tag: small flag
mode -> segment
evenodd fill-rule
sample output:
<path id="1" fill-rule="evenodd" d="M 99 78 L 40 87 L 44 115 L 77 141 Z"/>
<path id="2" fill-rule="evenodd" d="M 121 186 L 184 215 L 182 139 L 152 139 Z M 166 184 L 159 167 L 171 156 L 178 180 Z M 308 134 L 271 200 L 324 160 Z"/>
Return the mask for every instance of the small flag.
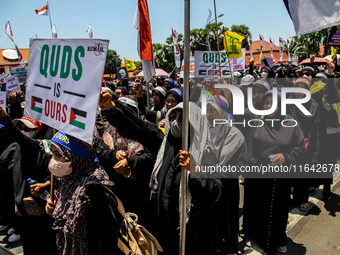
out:
<path id="1" fill-rule="evenodd" d="M 125 58 L 124 59 L 125 65 L 128 71 L 135 70 L 136 68 L 136 67 L 133 61 L 129 59 Z"/>
<path id="2" fill-rule="evenodd" d="M 87 34 L 88 32 L 89 38 L 93 38 L 93 34 L 92 29 L 90 24 L 86 29 Z"/>
<path id="3" fill-rule="evenodd" d="M 175 63 L 177 68 L 177 72 L 179 71 L 181 66 L 180 57 L 180 50 L 178 44 L 178 31 L 172 28 L 172 32 L 173 44 L 174 51 Z"/>
<path id="4" fill-rule="evenodd" d="M 71 108 L 70 116 L 70 120 L 69 124 L 70 124 L 81 129 L 85 130 L 85 123 L 81 122 L 80 119 L 82 118 L 86 118 L 87 114 L 87 112 L 74 108 Z M 79 117 L 81 118 L 78 118 Z M 77 119 L 79 120 L 76 120 Z"/>
<path id="5" fill-rule="evenodd" d="M 274 44 L 271 38 L 269 36 L 270 47 L 270 51 L 272 59 L 273 57 L 273 46 Z"/>
<path id="6" fill-rule="evenodd" d="M 290 47 L 290 41 L 288 37 L 287 42 L 287 47 L 288 61 L 290 65 L 291 62 Z"/>
<path id="7" fill-rule="evenodd" d="M 199 70 L 199 75 L 206 75 L 206 70 Z"/>
<path id="8" fill-rule="evenodd" d="M 263 42 L 264 38 L 263 35 L 259 34 L 260 42 L 260 60 L 259 58 L 260 67 L 262 67 L 262 56 L 263 44 L 264 46 Z"/>
<path id="9" fill-rule="evenodd" d="M 225 33 L 223 39 L 225 50 L 228 52 L 229 58 L 233 59 L 235 58 L 239 58 L 243 57 L 242 50 L 241 50 L 243 38 L 244 39 L 246 38 L 240 35 L 229 31 L 225 31 Z"/>
<path id="10" fill-rule="evenodd" d="M 222 75 L 229 75 L 230 73 L 230 71 L 224 70 L 222 71 Z"/>
<path id="11" fill-rule="evenodd" d="M 42 108 L 38 107 L 37 104 L 38 102 L 41 105 L 43 101 L 42 98 L 36 97 L 37 96 L 32 96 L 31 104 L 31 108 L 34 112 L 35 111 L 39 113 L 42 113 Z"/>
<path id="12" fill-rule="evenodd" d="M 56 28 L 55 23 L 52 28 L 52 32 L 53 38 L 58 38 L 57 33 L 57 32 Z"/>
<path id="13" fill-rule="evenodd" d="M 8 35 L 14 44 L 18 55 L 18 57 L 21 67 L 25 67 L 24 59 L 19 48 L 16 43 L 15 39 L 14 39 L 12 30 L 11 29 L 10 23 L 9 21 L 5 23 L 5 31 L 7 35 Z"/>
<path id="14" fill-rule="evenodd" d="M 248 39 L 248 42 L 250 54 L 251 60 L 253 57 L 252 50 L 251 46 L 250 37 L 251 36 L 247 35 Z"/>
<path id="15" fill-rule="evenodd" d="M 36 14 L 40 15 L 44 15 L 47 16 L 48 14 L 48 5 L 45 5 L 44 7 L 39 10 L 35 9 L 37 10 L 35 10 Z"/>
<path id="16" fill-rule="evenodd" d="M 151 30 L 151 26 L 149 16 L 148 5 L 147 0 L 138 0 L 138 4 L 136 10 L 133 25 L 138 31 L 138 36 L 137 47 L 140 58 L 142 62 L 144 77 L 146 82 L 149 82 L 156 73 L 154 62 L 152 44 Z"/>
<path id="17" fill-rule="evenodd" d="M 280 36 L 279 39 L 279 45 L 280 59 L 280 63 L 282 63 L 283 59 L 284 45 L 284 41 Z"/>

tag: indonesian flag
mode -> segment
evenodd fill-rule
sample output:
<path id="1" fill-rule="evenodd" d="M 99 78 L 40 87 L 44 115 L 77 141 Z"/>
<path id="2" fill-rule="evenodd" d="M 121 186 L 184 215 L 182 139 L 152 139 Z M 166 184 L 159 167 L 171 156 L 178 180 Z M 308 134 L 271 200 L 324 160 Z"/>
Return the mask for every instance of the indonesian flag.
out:
<path id="1" fill-rule="evenodd" d="M 88 32 L 89 38 L 93 38 L 93 34 L 92 29 L 90 24 L 86 29 L 87 34 Z"/>
<path id="2" fill-rule="evenodd" d="M 181 71 L 180 70 L 181 65 L 180 58 L 180 49 L 178 45 L 178 31 L 172 28 L 173 45 L 174 49 L 175 63 L 176 64 L 177 72 Z"/>
<path id="3" fill-rule="evenodd" d="M 284 45 L 284 41 L 280 36 L 279 39 L 279 45 L 280 59 L 281 64 L 283 60 Z"/>
<path id="4" fill-rule="evenodd" d="M 10 23 L 9 21 L 5 23 L 5 32 L 10 38 L 14 44 L 18 55 L 18 59 L 20 63 L 21 67 L 25 67 L 25 65 L 23 57 L 19 48 L 16 43 L 15 39 L 14 39 L 12 30 L 11 29 Z"/>
<path id="5" fill-rule="evenodd" d="M 274 45 L 272 40 L 269 36 L 270 47 L 270 51 L 272 59 L 273 57 L 273 45 Z"/>
<path id="6" fill-rule="evenodd" d="M 288 37 L 287 42 L 288 56 L 288 62 L 291 63 L 290 47 L 290 41 Z"/>
<path id="7" fill-rule="evenodd" d="M 247 35 L 249 48 L 251 60 L 253 57 L 252 50 L 250 41 L 250 37 L 251 36 Z"/>
<path id="8" fill-rule="evenodd" d="M 149 82 L 156 73 L 154 63 L 152 44 L 151 29 L 147 0 L 138 0 L 138 4 L 136 10 L 133 25 L 138 31 L 137 49 L 141 60 L 142 61 L 144 77 L 146 82 Z"/>
<path id="9" fill-rule="evenodd" d="M 48 13 L 48 5 L 45 5 L 44 7 L 39 10 L 35 9 L 37 10 L 35 10 L 36 14 L 41 15 L 46 15 L 47 17 Z"/>

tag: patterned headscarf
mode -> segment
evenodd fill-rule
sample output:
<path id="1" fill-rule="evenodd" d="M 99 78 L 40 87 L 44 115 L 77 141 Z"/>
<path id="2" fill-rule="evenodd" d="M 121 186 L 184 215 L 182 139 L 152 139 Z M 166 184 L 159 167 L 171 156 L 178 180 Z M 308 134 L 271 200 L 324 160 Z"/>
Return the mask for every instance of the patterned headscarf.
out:
<path id="1" fill-rule="evenodd" d="M 94 162 L 94 156 L 88 159 L 80 157 L 64 147 L 54 142 L 51 142 L 58 150 L 61 155 L 66 159 L 71 161 L 73 171 L 70 175 L 63 177 L 58 177 L 60 184 L 60 196 L 53 213 L 55 221 L 51 228 L 57 231 L 56 241 L 59 254 L 89 254 L 88 240 L 88 236 L 86 232 L 87 220 L 84 216 L 85 208 L 89 205 L 90 201 L 89 199 L 85 199 L 85 194 L 86 188 L 90 185 L 101 185 L 112 186 L 115 184 L 110 181 L 108 175 L 101 166 Z M 71 137 L 80 145 L 94 155 L 99 143 L 99 137 L 97 131 L 95 131 L 92 145 L 86 143 L 76 138 Z"/>

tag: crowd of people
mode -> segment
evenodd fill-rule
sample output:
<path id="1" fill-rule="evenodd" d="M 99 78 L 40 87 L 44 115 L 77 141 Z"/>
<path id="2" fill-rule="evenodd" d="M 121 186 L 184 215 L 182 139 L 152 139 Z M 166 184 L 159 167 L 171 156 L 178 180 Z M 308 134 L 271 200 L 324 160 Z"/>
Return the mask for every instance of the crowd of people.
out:
<path id="1" fill-rule="evenodd" d="M 139 222 L 155 236 L 162 247 L 164 254 L 178 254 L 180 237 L 180 214 L 183 209 L 186 213 L 186 254 L 238 254 L 240 231 L 244 234 L 244 244 L 251 247 L 256 243 L 270 253 L 287 253 L 287 240 L 286 231 L 289 209 L 296 207 L 303 211 L 308 211 L 309 192 L 323 184 L 323 199 L 331 199 L 332 172 L 325 179 L 305 178 L 241 178 L 238 173 L 211 175 L 199 170 L 201 166 L 231 166 L 238 170 L 245 166 L 337 164 L 340 127 L 339 117 L 340 109 L 340 68 L 336 63 L 328 62 L 326 67 L 314 66 L 279 68 L 275 71 L 265 62 L 259 69 L 252 58 L 248 72 L 234 72 L 233 79 L 211 78 L 190 80 L 189 125 L 189 151 L 182 150 L 182 124 L 184 119 L 183 106 L 183 79 L 154 77 L 147 86 L 143 80 L 108 81 L 102 85 L 92 144 L 80 140 L 60 130 L 56 130 L 25 115 L 25 93 L 14 93 L 9 97 L 6 109 L 0 107 L 0 160 L 1 184 L 0 231 L 8 229 L 9 242 L 15 242 L 21 239 L 25 255 L 36 254 L 52 254 L 123 254 L 117 245 L 122 217 L 118 212 L 116 199 L 109 190 L 114 192 L 122 202 L 126 210 L 139 216 Z M 311 99 L 302 105 L 312 114 L 307 116 L 294 104 L 288 105 L 284 116 L 281 104 L 281 89 L 286 87 L 303 88 L 311 92 Z M 225 88 L 215 88 L 216 84 L 231 84 L 243 90 L 246 99 L 249 87 L 253 89 L 252 102 L 245 100 L 245 115 L 233 115 L 234 98 L 230 90 Z M 186 170 L 188 175 L 186 199 L 188 208 L 181 208 L 182 168 Z M 239 218 L 240 184 L 244 186 L 243 225 L 239 230 Z M 273 113 L 260 116 L 253 113 L 249 107 L 261 110 L 271 109 L 275 100 L 279 103 Z M 55 178 L 55 186 L 46 202 L 41 196 L 46 190 L 50 193 L 51 173 Z M 251 126 L 235 126 L 232 122 L 255 120 Z M 300 99 L 306 96 L 302 93 L 290 93 L 290 99 Z M 297 125 L 289 127 L 280 125 L 282 121 L 289 122 L 296 121 Z M 227 120 L 225 125 L 216 125 L 215 119 Z M 202 89 L 219 93 L 212 98 Z M 201 114 L 202 103 L 206 103 L 206 115 Z M 38 183 L 31 185 L 27 182 L 29 177 Z M 273 88 L 277 88 L 278 93 L 273 93 Z"/>

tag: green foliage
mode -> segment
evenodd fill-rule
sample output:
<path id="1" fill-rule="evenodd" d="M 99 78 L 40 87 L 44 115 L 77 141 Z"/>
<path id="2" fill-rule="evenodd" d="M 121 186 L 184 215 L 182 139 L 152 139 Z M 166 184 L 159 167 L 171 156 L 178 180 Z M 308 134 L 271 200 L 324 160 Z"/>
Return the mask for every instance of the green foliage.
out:
<path id="1" fill-rule="evenodd" d="M 249 27 L 244 24 L 240 24 L 242 25 L 232 25 L 231 27 L 231 31 L 241 35 L 245 37 L 245 38 L 242 42 L 242 48 L 247 48 L 245 49 L 249 50 L 249 46 L 247 36 L 249 35 L 250 39 L 252 37 L 251 33 L 249 29 Z"/>
<path id="2" fill-rule="evenodd" d="M 111 75 L 116 74 L 116 68 L 121 66 L 122 61 L 119 56 L 115 50 L 112 50 L 108 49 L 106 59 L 104 71 L 104 74 L 109 74 Z"/>

